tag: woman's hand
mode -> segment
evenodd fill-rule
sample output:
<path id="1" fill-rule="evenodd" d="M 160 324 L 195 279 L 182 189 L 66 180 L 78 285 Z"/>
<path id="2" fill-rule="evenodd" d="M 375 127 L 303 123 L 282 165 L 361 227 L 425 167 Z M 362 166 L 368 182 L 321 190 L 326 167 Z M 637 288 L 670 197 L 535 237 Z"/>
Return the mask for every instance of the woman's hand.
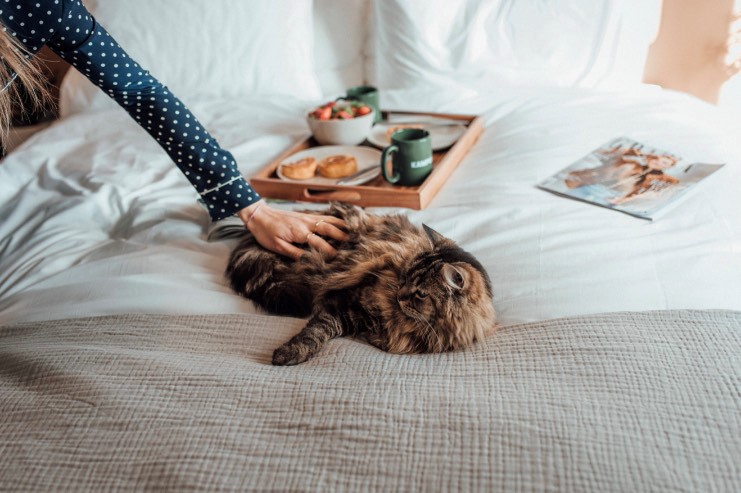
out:
<path id="1" fill-rule="evenodd" d="M 347 235 L 339 228 L 345 227 L 345 222 L 341 219 L 332 216 L 318 215 L 271 209 L 263 199 L 241 210 L 237 214 L 259 243 L 264 247 L 279 254 L 298 259 L 306 252 L 294 244 L 306 244 L 330 257 L 335 255 L 336 251 L 324 238 L 330 238 L 342 241 L 347 239 Z"/>

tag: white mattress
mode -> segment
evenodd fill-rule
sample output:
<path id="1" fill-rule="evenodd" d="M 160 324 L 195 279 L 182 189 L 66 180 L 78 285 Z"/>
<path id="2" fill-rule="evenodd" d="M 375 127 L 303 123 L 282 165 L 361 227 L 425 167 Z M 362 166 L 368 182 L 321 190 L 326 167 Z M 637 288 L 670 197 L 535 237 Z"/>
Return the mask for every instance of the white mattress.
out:
<path id="1" fill-rule="evenodd" d="M 422 211 L 380 209 L 376 212 L 404 211 L 415 223 L 425 223 L 457 241 L 481 260 L 493 279 L 496 306 L 502 325 L 593 313 L 673 309 L 741 309 L 741 147 L 733 143 L 734 129 L 713 107 L 688 96 L 648 86 L 628 94 L 566 89 L 553 91 L 476 94 L 412 91 L 383 94 L 385 108 L 483 113 L 487 130 L 429 207 Z M 35 136 L 0 164 L 0 323 L 128 313 L 175 314 L 254 313 L 253 304 L 230 293 L 222 273 L 233 241 L 207 242 L 208 220 L 189 184 L 164 153 L 122 110 L 73 115 Z M 702 162 L 724 162 L 728 165 L 659 221 L 650 222 L 549 194 L 534 185 L 611 138 L 623 135 L 638 139 Z M 307 132 L 301 113 L 314 102 L 263 99 L 248 101 L 202 101 L 191 106 L 223 146 L 232 151 L 247 177 Z M 278 207 L 304 208 L 306 204 L 282 204 Z"/>

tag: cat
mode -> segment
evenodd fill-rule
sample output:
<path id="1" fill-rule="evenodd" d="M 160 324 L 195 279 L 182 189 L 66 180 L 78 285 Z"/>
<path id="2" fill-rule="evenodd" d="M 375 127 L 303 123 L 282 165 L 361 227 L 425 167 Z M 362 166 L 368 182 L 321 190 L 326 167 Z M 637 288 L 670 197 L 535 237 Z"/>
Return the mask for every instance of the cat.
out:
<path id="1" fill-rule="evenodd" d="M 482 338 L 495 324 L 491 280 L 480 262 L 454 242 L 424 225 L 420 230 L 403 215 L 371 215 L 356 207 L 343 204 L 331 204 L 329 210 L 311 212 L 339 217 L 346 221 L 349 239 L 332 243 L 338 254 L 329 260 L 320 253 L 309 249 L 297 262 L 262 248 L 249 233 L 232 252 L 226 274 L 234 291 L 252 300 L 268 312 L 309 319 L 302 331 L 273 352 L 273 365 L 295 365 L 306 361 L 318 353 L 331 338 L 349 335 L 364 337 L 371 344 L 389 353 L 435 353 L 463 348 Z"/>

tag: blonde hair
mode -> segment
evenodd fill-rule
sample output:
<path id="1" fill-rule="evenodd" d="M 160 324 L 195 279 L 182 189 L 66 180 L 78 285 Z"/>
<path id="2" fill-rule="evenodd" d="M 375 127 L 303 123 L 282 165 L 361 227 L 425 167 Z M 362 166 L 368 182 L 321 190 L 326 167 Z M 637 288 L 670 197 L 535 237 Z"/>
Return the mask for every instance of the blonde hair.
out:
<path id="1" fill-rule="evenodd" d="M 0 56 L 3 60 L 0 64 L 0 144 L 4 144 L 16 110 L 21 105 L 30 103 L 30 107 L 21 107 L 23 115 L 42 108 L 44 104 L 51 100 L 48 84 L 37 61 L 31 58 L 22 45 L 4 29 L 0 29 Z"/>

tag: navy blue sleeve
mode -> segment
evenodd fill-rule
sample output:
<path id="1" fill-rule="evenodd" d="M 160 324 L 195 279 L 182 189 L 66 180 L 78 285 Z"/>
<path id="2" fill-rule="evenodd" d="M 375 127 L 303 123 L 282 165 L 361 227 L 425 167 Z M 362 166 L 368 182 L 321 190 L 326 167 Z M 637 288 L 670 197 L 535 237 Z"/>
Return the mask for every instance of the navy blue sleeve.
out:
<path id="1" fill-rule="evenodd" d="M 103 90 L 131 115 L 166 151 L 203 199 L 213 220 L 220 220 L 261 199 L 241 175 L 232 155 L 221 147 L 184 104 L 129 56 L 78 0 L 0 0 L 0 19 L 7 30 L 33 54 L 45 44 Z"/>

